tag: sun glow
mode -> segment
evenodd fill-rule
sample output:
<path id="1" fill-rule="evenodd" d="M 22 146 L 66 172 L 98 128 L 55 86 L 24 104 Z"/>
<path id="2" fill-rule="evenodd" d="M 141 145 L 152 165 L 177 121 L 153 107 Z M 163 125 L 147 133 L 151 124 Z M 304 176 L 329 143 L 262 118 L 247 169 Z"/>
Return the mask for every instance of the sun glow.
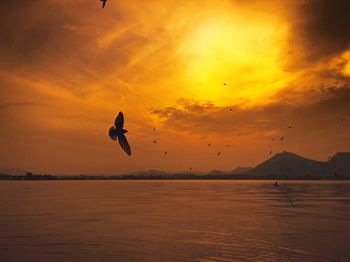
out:
<path id="1" fill-rule="evenodd" d="M 281 24 L 276 27 L 276 23 L 257 21 L 246 23 L 231 16 L 226 17 L 222 17 L 211 19 L 201 24 L 189 35 L 182 48 L 182 54 L 187 62 L 184 71 L 184 81 L 190 93 L 198 99 L 215 101 L 220 104 L 247 101 L 251 104 L 262 103 L 270 96 L 285 86 L 288 81 L 288 74 L 284 72 L 281 60 L 281 55 L 285 42 L 287 29 Z"/>

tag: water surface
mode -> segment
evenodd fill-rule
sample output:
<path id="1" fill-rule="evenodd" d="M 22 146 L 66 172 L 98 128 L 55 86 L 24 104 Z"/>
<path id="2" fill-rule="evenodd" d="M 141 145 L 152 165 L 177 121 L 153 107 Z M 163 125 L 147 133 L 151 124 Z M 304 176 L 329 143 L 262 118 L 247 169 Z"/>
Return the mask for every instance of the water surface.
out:
<path id="1" fill-rule="evenodd" d="M 289 181 L 282 182 L 280 187 L 276 188 L 272 185 L 274 181 L 224 181 L 12 181 L 0 182 L 0 261 L 177 261 L 350 261 L 350 182 Z"/>

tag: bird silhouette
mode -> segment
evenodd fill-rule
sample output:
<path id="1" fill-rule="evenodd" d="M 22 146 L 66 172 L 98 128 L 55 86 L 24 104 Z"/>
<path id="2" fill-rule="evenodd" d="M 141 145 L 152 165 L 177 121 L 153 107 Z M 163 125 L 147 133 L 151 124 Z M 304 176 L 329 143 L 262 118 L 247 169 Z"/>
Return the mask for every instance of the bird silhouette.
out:
<path id="1" fill-rule="evenodd" d="M 130 156 L 131 154 L 131 150 L 127 140 L 124 134 L 128 132 L 127 130 L 123 129 L 124 123 L 124 116 L 122 112 L 119 112 L 118 116 L 116 118 L 114 123 L 114 127 L 112 126 L 109 130 L 109 135 L 112 140 L 118 140 L 119 143 L 122 149 Z"/>
<path id="2" fill-rule="evenodd" d="M 279 187 L 279 184 L 277 180 L 274 184 L 275 187 Z"/>
<path id="3" fill-rule="evenodd" d="M 104 8 L 106 4 L 107 0 L 99 0 L 104 3 L 102 3 L 102 8 Z"/>

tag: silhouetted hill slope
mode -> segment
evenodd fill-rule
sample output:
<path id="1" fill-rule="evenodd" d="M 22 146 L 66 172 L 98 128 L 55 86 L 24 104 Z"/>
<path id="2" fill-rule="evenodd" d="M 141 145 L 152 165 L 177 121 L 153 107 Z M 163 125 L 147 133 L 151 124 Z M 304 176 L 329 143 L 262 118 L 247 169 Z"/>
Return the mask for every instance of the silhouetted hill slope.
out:
<path id="1" fill-rule="evenodd" d="M 253 168 L 253 169 L 245 173 L 250 176 L 265 178 L 286 179 L 312 179 L 317 177 L 320 178 L 325 178 L 331 176 L 332 172 L 327 163 L 325 162 L 318 161 L 305 158 L 290 152 L 283 152 L 275 155 L 269 159 Z"/>
<path id="2" fill-rule="evenodd" d="M 232 173 L 228 172 L 227 172 L 219 170 L 213 170 L 207 174 L 210 175 L 227 175 Z"/>
<path id="3" fill-rule="evenodd" d="M 346 175 L 350 176 L 350 152 L 339 152 L 333 156 L 328 162 L 329 165 L 333 172 L 339 173 L 337 174 L 339 175 Z"/>
<path id="4" fill-rule="evenodd" d="M 245 173 L 253 169 L 252 167 L 239 167 L 235 168 L 232 172 L 234 174 L 240 174 Z"/>
<path id="5" fill-rule="evenodd" d="M 339 152 L 335 154 L 328 162 L 330 164 L 337 167 L 342 168 L 349 170 L 350 170 L 350 152 Z"/>

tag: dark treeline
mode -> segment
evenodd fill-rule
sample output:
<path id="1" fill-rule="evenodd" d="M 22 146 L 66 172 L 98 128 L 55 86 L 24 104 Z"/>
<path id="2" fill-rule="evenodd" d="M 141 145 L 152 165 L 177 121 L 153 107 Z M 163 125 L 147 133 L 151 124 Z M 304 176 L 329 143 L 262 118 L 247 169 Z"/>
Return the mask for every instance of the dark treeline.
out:
<path id="1" fill-rule="evenodd" d="M 28 172 L 25 176 L 17 175 L 8 175 L 0 174 L 0 180 L 57 180 L 58 178 L 57 176 L 45 174 L 35 174 L 35 175 L 30 172 Z"/>
<path id="2" fill-rule="evenodd" d="M 30 180 L 30 181 L 35 180 L 276 180 L 276 176 L 274 175 L 256 176 L 244 174 L 215 174 L 199 175 L 187 173 L 162 175 L 157 174 L 153 175 L 139 175 L 135 174 L 131 175 L 114 175 L 110 176 L 96 175 L 91 175 L 63 176 L 59 176 L 44 174 L 33 174 L 29 172 L 27 174 L 22 176 L 18 175 L 8 175 L 0 174 L 0 180 L 21 180 L 25 181 Z M 329 176 L 322 176 L 302 177 L 298 176 L 285 178 L 281 177 L 277 180 L 349 180 L 349 177 L 345 176 L 344 177 L 340 176 L 336 177 L 336 176 L 331 175 Z"/>
<path id="3" fill-rule="evenodd" d="M 121 175 L 113 175 L 109 176 L 103 175 L 86 175 L 68 176 L 33 174 L 29 172 L 25 175 L 20 176 L 16 175 L 0 175 L 0 180 L 350 180 L 350 152 L 338 152 L 327 161 L 319 161 L 308 159 L 290 152 L 284 152 L 276 154 L 270 158 L 253 168 L 238 168 L 232 171 L 228 172 L 218 170 L 214 170 L 207 174 L 197 174 L 191 173 L 192 169 L 188 172 L 172 174 L 157 170 L 151 170 Z"/>

